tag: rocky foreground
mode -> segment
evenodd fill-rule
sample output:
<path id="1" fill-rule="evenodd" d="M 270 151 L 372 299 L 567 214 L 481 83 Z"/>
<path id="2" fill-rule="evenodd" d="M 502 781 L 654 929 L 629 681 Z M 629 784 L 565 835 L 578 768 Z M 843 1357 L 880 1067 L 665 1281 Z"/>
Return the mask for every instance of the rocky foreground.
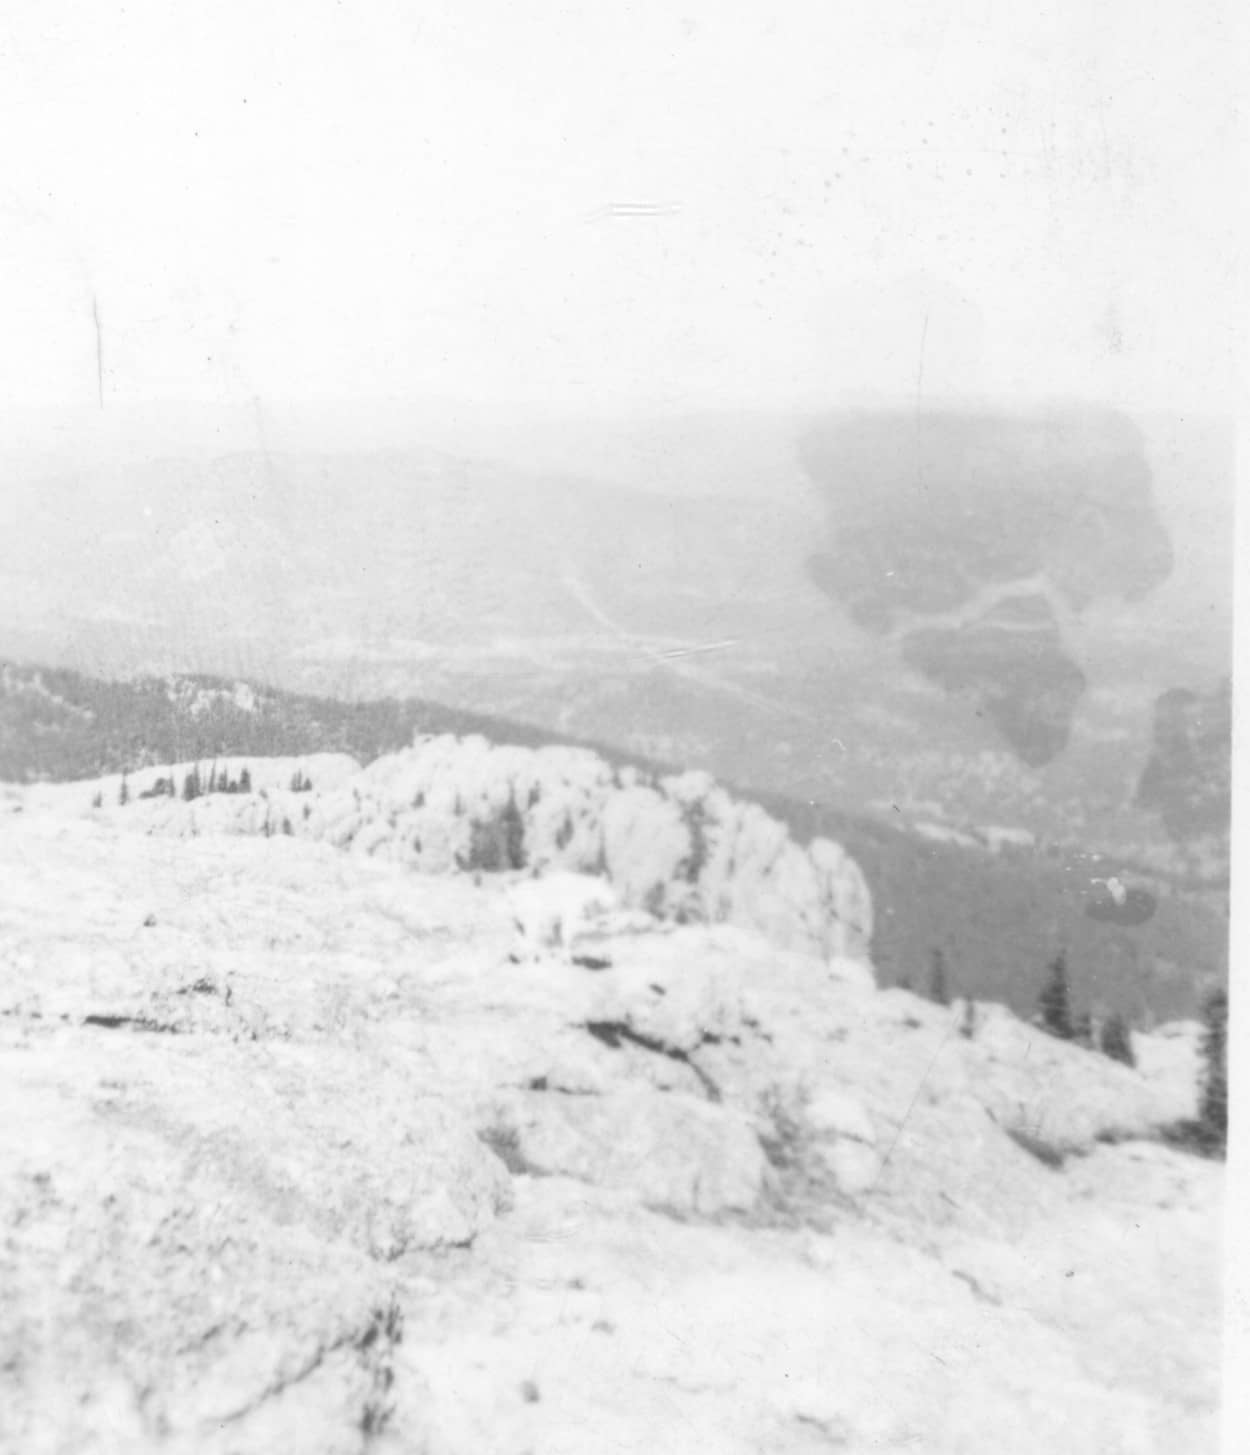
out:
<path id="1" fill-rule="evenodd" d="M 281 799 L 292 765 L 259 766 L 252 795 L 114 803 L 116 783 L 9 791 L 0 806 L 0 1441 L 8 1451 L 423 1452 L 427 1455 L 860 1451 L 1125 1453 L 1214 1450 L 1218 1401 L 1221 1169 L 1153 1141 L 1157 1127 L 1192 1111 L 1198 1072 L 1192 1027 L 1137 1038 L 1138 1072 L 1046 1037 L 994 1006 L 940 1008 L 901 991 L 877 991 L 861 942 L 871 909 L 838 849 L 797 851 L 701 784 L 697 863 L 677 845 L 673 889 L 657 895 L 638 866 L 658 862 L 642 800 L 608 805 L 620 793 L 674 791 L 618 781 L 582 816 L 552 813 L 550 842 L 584 839 L 598 875 L 554 855 L 519 870 L 454 872 L 473 843 L 464 774 L 484 782 L 482 749 L 439 744 L 376 766 L 372 801 L 351 764 L 307 765 L 317 789 Z M 438 863 L 413 864 L 414 814 L 433 844 L 437 817 L 419 780 L 431 755 L 456 764 Z M 530 854 L 540 858 L 543 790 L 523 823 Z"/>

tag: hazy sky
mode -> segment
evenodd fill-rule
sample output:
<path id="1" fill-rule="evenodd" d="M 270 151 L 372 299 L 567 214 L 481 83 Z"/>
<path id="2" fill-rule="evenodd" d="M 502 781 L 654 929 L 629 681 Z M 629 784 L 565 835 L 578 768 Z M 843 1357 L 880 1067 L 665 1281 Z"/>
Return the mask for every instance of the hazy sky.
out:
<path id="1" fill-rule="evenodd" d="M 1234 392 L 1240 138 L 1233 100 L 1243 58 L 1227 6 L 1212 0 L 1044 0 L 1040 3 L 676 0 L 577 5 L 529 0 L 216 0 L 211 4 L 6 0 L 0 13 L 0 397 L 10 404 L 91 404 L 97 397 L 96 324 L 101 323 L 104 405 L 168 398 L 210 401 L 429 394 L 584 406 L 820 403 L 851 391 L 1079 395 L 1133 407 L 1222 407 Z"/>

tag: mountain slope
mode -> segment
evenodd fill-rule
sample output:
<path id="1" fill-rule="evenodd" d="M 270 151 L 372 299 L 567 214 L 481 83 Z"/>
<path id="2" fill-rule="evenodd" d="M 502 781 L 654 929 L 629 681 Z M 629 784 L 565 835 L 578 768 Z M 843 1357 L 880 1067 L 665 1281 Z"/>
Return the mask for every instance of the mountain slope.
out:
<path id="1" fill-rule="evenodd" d="M 489 1449 L 571 1451 L 616 1442 L 665 1454 L 919 1447 L 938 1455 L 1214 1449 L 1218 1400 L 1220 1166 L 1157 1145 L 1156 1128 L 1193 1107 L 1193 1060 L 1177 1076 L 1138 1038 L 1146 1074 L 1057 1042 L 984 1005 L 965 1039 L 961 1016 L 734 929 L 631 920 L 583 904 L 571 945 L 516 934 L 534 924 L 531 894 L 557 881 L 417 875 L 402 865 L 293 838 L 152 836 L 127 809 L 48 815 L 40 788 L 17 791 L 0 843 L 0 1096 L 24 1112 L 0 1123 L 1 1445 L 35 1454 L 72 1448 L 335 1455 L 393 1448 L 466 1455 Z"/>
<path id="2" fill-rule="evenodd" d="M 719 777 L 873 814 L 884 801 L 912 818 L 1007 825 L 1191 874 L 1204 873 L 1211 847 L 1176 835 L 1135 793 L 1150 753 L 1154 701 L 1172 689 L 1205 691 L 1228 670 L 1230 618 L 1228 451 L 1218 431 L 1199 421 L 1146 423 L 1127 468 L 1102 481 L 1097 432 L 1055 411 L 1057 445 L 1030 443 L 1002 415 L 987 410 L 964 484 L 969 449 L 936 427 L 923 435 L 925 480 L 956 492 L 965 514 L 939 530 L 921 492 L 894 489 L 898 452 L 875 448 L 871 495 L 892 501 L 883 525 L 844 480 L 806 471 L 800 444 L 819 420 L 714 416 L 628 425 L 560 420 L 499 427 L 426 415 L 400 430 L 322 445 L 312 423 L 238 449 L 41 474 L 28 465 L 8 471 L 0 546 L 0 653 L 111 675 L 206 671 L 339 698 L 417 697 L 712 772 Z M 905 542 L 916 570 L 986 590 L 1008 584 L 1030 602 L 1040 589 L 1039 561 L 1055 579 L 1045 600 L 1064 617 L 1039 666 L 995 614 L 983 622 L 962 596 L 963 623 L 928 620 L 934 630 L 970 630 L 976 680 L 935 665 L 924 641 L 907 656 L 856 620 L 837 590 L 821 589 L 806 567 L 813 555 L 835 562 L 843 586 L 857 571 L 870 595 Z M 915 410 L 885 415 L 884 436 L 909 439 Z M 1034 509 L 1056 470 L 1065 510 Z M 1097 588 L 1113 580 L 1152 586 L 1122 595 Z M 1027 514 L 1042 539 L 1030 547 Z"/>
<path id="3" fill-rule="evenodd" d="M 736 787 L 736 796 L 758 802 L 803 846 L 820 837 L 841 844 L 862 868 L 878 906 L 871 951 L 883 983 L 927 987 L 931 952 L 941 947 L 951 968 L 953 991 L 999 1000 L 1031 1014 L 1049 962 L 1060 945 L 1068 948 L 1077 1006 L 1121 1011 L 1139 1022 L 1196 1014 L 1205 991 L 1226 978 L 1227 909 L 1129 863 L 1071 850 L 1050 854 L 1031 849 L 997 854 L 983 847 L 933 839 L 827 805 Z M 546 735 L 511 724 L 453 712 L 425 702 L 337 703 L 214 679 L 151 680 L 130 684 L 104 684 L 73 674 L 9 666 L 0 678 L 0 772 L 12 780 L 93 778 L 105 773 L 198 759 L 206 777 L 213 759 L 338 752 L 365 764 L 409 745 L 416 733 L 480 734 L 494 742 L 540 747 Z M 1127 926 L 1101 916 L 1106 880 L 1117 875 L 1147 894 L 1153 909 L 1139 924 Z M 584 743 L 614 768 L 628 765 L 628 755 Z M 644 761 L 642 769 L 660 778 L 676 770 Z M 302 815 L 306 797 L 295 797 L 293 813 Z M 96 790 L 94 785 L 79 794 L 84 807 Z"/>

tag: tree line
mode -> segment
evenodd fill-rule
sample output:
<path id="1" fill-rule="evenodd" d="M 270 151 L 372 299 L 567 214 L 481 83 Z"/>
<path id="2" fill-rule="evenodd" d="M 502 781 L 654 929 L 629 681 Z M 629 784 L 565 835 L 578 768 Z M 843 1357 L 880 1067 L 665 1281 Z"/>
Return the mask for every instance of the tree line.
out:
<path id="1" fill-rule="evenodd" d="M 1166 1130 L 1167 1140 L 1209 1155 L 1223 1155 L 1227 1142 L 1227 1042 L 1228 992 L 1222 987 L 1211 992 L 1204 1000 L 1201 1081 L 1198 1115 Z M 1097 1051 L 1128 1066 L 1136 1067 L 1129 1021 L 1116 1012 L 1097 1023 L 1089 1011 L 1074 1015 L 1066 954 L 1060 951 L 1050 963 L 1039 993 L 1034 1023 L 1052 1036 Z M 940 948 L 931 952 L 928 998 L 941 1005 L 951 1005 L 950 981 L 945 955 Z M 966 998 L 960 1032 L 969 1039 L 975 1034 L 975 1008 L 971 998 Z M 900 981 L 902 988 L 911 989 L 910 982 Z"/>
<path id="2" fill-rule="evenodd" d="M 148 788 L 134 796 L 139 800 L 167 797 L 190 802 L 209 794 L 245 794 L 254 791 L 250 770 L 246 765 L 241 768 L 237 777 L 231 777 L 229 770 L 214 763 L 205 776 L 198 763 L 185 774 L 180 789 L 173 774 L 156 778 Z M 301 769 L 297 769 L 288 785 L 291 792 L 310 792 L 314 786 L 311 777 Z M 132 795 L 127 774 L 122 772 L 118 793 L 118 804 L 123 807 L 132 801 Z M 93 807 L 103 807 L 103 793 L 98 791 L 93 800 Z"/>

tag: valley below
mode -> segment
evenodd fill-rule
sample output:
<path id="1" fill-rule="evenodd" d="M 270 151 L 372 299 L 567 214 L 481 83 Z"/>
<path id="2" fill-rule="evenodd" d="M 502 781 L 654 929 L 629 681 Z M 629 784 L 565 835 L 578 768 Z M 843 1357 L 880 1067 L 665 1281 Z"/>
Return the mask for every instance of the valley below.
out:
<path id="1" fill-rule="evenodd" d="M 713 415 L 616 427 L 572 420 L 518 427 L 426 415 L 367 449 L 295 447 L 303 430 L 266 426 L 265 447 L 101 464 L 85 474 L 49 463 L 12 463 L 0 555 L 0 652 L 14 661 L 121 679 L 204 673 L 355 703 L 418 698 L 801 799 L 904 820 L 1015 827 L 1072 849 L 1121 855 L 1186 880 L 1226 877 L 1226 820 L 1177 834 L 1136 792 L 1153 754 L 1156 708 L 1171 693 L 1215 694 L 1231 668 L 1230 445 L 1217 423 L 1057 409 L 1039 415 L 842 413 L 819 418 Z M 1216 712 L 1210 726 L 1217 779 L 1222 729 Z"/>

